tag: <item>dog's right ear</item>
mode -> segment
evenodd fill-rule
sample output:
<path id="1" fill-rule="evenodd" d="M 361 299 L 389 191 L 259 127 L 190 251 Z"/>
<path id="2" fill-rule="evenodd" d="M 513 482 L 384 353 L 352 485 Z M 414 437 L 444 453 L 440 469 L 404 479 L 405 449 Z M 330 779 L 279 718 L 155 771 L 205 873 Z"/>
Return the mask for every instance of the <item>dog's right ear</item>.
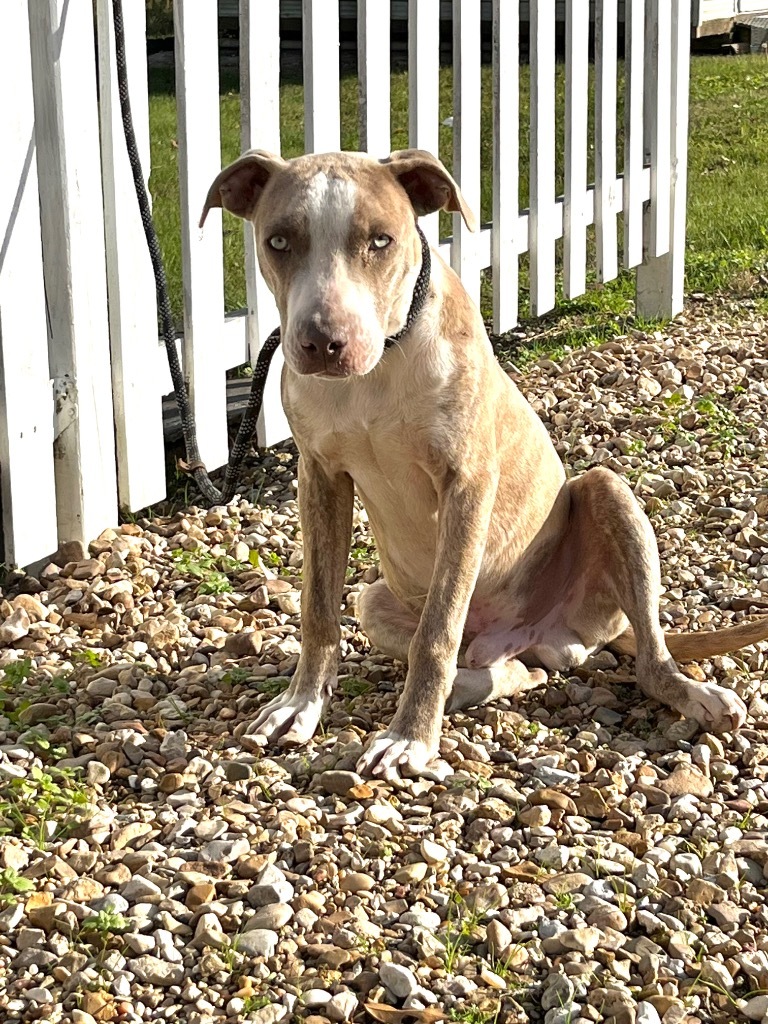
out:
<path id="1" fill-rule="evenodd" d="M 265 186 L 272 174 L 287 163 L 280 156 L 264 150 L 252 150 L 245 153 L 237 160 L 221 171 L 210 187 L 200 221 L 202 227 L 211 208 L 220 207 L 244 219 L 249 219 L 252 215 Z"/>

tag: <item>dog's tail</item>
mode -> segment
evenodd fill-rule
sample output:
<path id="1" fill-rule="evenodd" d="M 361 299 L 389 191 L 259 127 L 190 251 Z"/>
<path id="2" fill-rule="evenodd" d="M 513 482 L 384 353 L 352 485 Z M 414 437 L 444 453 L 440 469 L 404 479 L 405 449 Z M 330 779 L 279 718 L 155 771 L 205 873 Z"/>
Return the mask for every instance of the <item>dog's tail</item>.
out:
<path id="1" fill-rule="evenodd" d="M 728 653 L 764 640 L 768 640 L 768 614 L 760 618 L 722 629 L 680 633 L 666 633 L 665 638 L 668 649 L 673 658 L 679 662 L 690 662 Z M 634 632 L 630 627 L 607 645 L 615 652 L 635 656 L 637 652 L 637 644 Z"/>

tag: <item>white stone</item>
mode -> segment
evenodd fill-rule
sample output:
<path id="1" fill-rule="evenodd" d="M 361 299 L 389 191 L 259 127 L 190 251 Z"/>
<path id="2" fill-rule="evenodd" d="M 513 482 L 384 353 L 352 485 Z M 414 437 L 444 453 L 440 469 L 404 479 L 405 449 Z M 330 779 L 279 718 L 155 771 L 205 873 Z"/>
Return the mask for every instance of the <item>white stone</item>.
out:
<path id="1" fill-rule="evenodd" d="M 418 986 L 418 982 L 411 971 L 403 966 L 385 962 L 381 964 L 379 971 L 380 979 L 385 986 L 396 998 L 404 999 L 415 991 Z"/>

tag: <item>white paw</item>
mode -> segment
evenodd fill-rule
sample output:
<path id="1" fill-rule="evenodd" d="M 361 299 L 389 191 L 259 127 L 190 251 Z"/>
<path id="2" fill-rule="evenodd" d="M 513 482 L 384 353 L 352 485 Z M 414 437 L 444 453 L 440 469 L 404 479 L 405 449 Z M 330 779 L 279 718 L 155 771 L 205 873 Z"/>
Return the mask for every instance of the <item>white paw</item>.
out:
<path id="1" fill-rule="evenodd" d="M 271 741 L 278 741 L 282 745 L 304 744 L 313 737 L 327 703 L 327 697 L 322 696 L 309 700 L 301 694 L 295 694 L 289 689 L 272 700 L 261 710 L 257 718 L 246 730 L 246 734 L 253 742 L 266 744 Z"/>
<path id="2" fill-rule="evenodd" d="M 686 706 L 680 709 L 685 717 L 697 721 L 703 728 L 716 732 L 732 732 L 739 729 L 746 723 L 747 709 L 743 701 L 734 691 L 710 682 L 697 683 L 691 688 Z"/>
<path id="3" fill-rule="evenodd" d="M 358 762 L 357 769 L 360 774 L 368 773 L 388 779 L 396 779 L 403 770 L 414 775 L 420 775 L 437 752 L 423 742 L 406 738 L 394 730 L 386 730 L 376 734 Z"/>

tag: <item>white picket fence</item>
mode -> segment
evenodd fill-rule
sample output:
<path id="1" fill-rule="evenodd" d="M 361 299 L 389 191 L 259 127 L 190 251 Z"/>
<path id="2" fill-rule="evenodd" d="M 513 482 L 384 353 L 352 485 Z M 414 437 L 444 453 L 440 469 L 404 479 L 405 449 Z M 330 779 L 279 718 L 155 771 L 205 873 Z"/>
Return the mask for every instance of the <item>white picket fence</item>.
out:
<path id="1" fill-rule="evenodd" d="M 134 511 L 162 499 L 166 489 L 161 401 L 171 390 L 164 350 L 158 342 L 154 285 L 129 173 L 117 99 L 110 0 L 96 0 L 98 48 L 94 46 L 92 0 L 2 0 L 0 15 L 0 139 L 0 480 L 4 559 L 24 566 L 49 556 L 62 541 L 87 541 L 118 519 L 118 505 Z M 690 0 L 626 0 L 625 148 L 622 175 L 617 174 L 617 0 L 595 1 L 595 181 L 587 184 L 589 0 L 570 0 L 566 7 L 566 105 L 564 123 L 556 122 L 554 0 L 530 0 L 530 205 L 519 210 L 519 0 L 493 0 L 493 221 L 473 236 L 454 215 L 453 236 L 439 244 L 473 296 L 479 298 L 481 269 L 492 268 L 495 330 L 511 329 L 518 318 L 518 257 L 529 252 L 532 310 L 540 315 L 554 307 L 556 290 L 556 240 L 563 238 L 564 291 L 574 297 L 586 288 L 587 227 L 594 224 L 600 280 L 609 281 L 622 266 L 637 269 L 638 307 L 643 314 L 672 314 L 682 307 L 689 51 Z M 277 322 L 275 305 L 256 269 L 250 229 L 246 226 L 248 309 L 237 315 L 224 314 L 221 222 L 213 212 L 203 233 L 196 227 L 203 198 L 220 165 L 217 0 L 175 0 L 177 105 L 185 318 L 181 349 L 197 418 L 202 455 L 210 469 L 224 464 L 227 454 L 225 371 L 257 356 L 260 344 Z M 240 0 L 242 146 L 280 150 L 280 0 Z M 480 0 L 452 0 L 454 41 L 453 171 L 471 207 L 479 211 L 481 182 Z M 306 149 L 335 150 L 340 144 L 338 0 L 302 0 Z M 382 0 L 358 0 L 361 146 L 378 157 L 390 149 L 390 5 Z M 439 0 L 409 0 L 409 132 L 411 145 L 437 152 L 439 124 Z M 146 176 L 150 176 L 145 0 L 124 0 L 133 113 Z M 259 440 L 271 444 L 289 435 L 280 405 L 276 364 L 267 390 Z M 555 142 L 558 131 L 565 137 L 565 194 L 555 193 Z M 425 218 L 424 230 L 438 243 L 438 217 Z M 623 248 L 618 245 L 618 217 L 623 219 Z"/>

